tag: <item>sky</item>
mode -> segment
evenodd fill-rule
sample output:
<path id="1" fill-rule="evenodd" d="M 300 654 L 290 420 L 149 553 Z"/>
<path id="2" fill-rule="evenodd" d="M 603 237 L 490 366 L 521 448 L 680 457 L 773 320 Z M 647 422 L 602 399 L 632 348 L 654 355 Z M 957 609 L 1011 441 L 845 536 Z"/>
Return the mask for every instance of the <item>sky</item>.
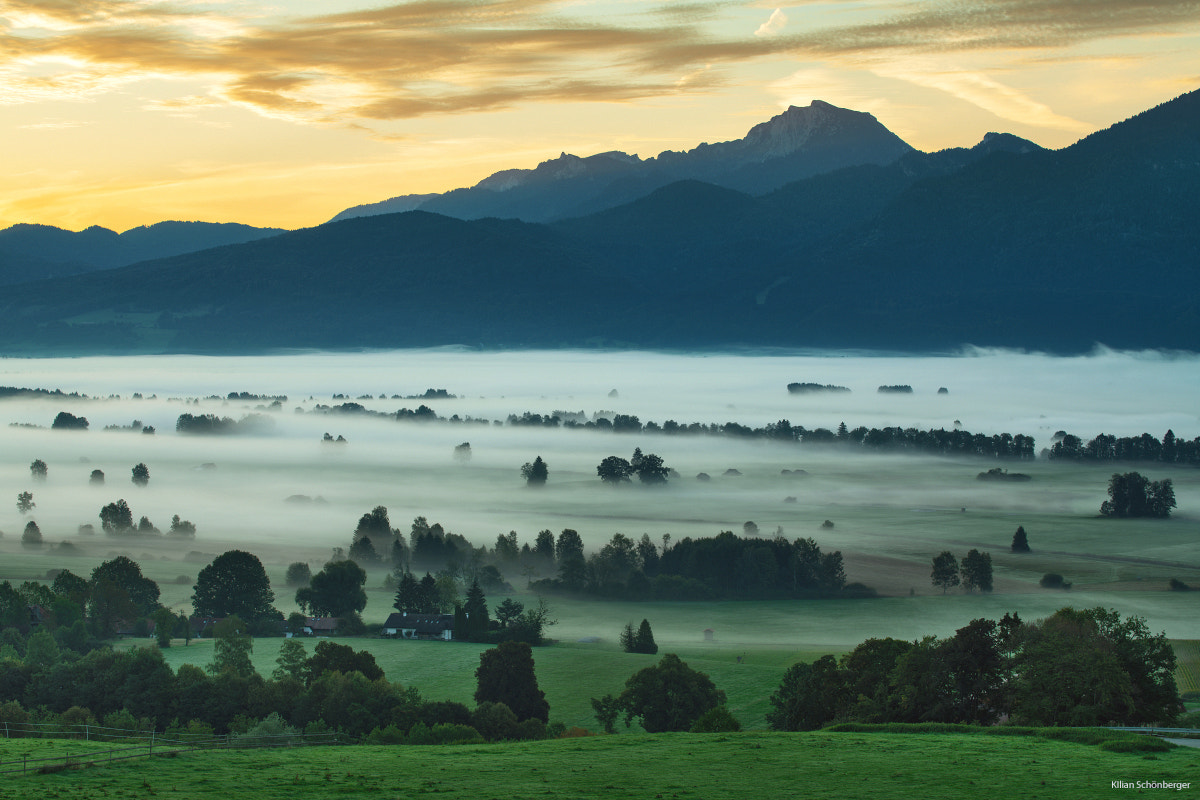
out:
<path id="1" fill-rule="evenodd" d="M 914 147 L 927 151 L 975 144 L 988 131 L 1010 132 L 1055 149 L 1200 86 L 1200 3 L 1190 0 L 837 0 L 781 6 L 749 0 L 418 0 L 406 2 L 331 0 L 0 0 L 0 117 L 4 167 L 0 175 L 0 227 L 29 222 L 77 230 L 96 224 L 119 231 L 168 219 L 231 222 L 292 229 L 320 224 L 348 206 L 472 185 L 502 168 L 531 168 L 564 152 L 582 156 L 617 149 L 644 157 L 742 137 L 754 124 L 815 99 L 869 113 Z"/>

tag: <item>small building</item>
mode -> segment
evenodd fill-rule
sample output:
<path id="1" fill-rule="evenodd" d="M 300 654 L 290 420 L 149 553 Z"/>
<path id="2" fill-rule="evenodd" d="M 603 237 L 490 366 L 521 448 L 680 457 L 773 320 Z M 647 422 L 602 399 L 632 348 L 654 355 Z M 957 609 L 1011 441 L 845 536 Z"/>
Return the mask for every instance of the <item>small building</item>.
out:
<path id="1" fill-rule="evenodd" d="M 704 641 L 707 642 L 711 642 L 715 641 L 715 632 L 712 628 L 708 628 L 703 631 Z"/>
<path id="2" fill-rule="evenodd" d="M 332 636 L 337 634 L 340 626 L 340 618 L 322 618 L 306 617 L 303 631 L 306 635 L 313 636 Z"/>
<path id="3" fill-rule="evenodd" d="M 427 614 L 404 612 L 390 614 L 383 626 L 383 636 L 407 639 L 438 639 L 448 641 L 453 640 L 454 614 Z"/>

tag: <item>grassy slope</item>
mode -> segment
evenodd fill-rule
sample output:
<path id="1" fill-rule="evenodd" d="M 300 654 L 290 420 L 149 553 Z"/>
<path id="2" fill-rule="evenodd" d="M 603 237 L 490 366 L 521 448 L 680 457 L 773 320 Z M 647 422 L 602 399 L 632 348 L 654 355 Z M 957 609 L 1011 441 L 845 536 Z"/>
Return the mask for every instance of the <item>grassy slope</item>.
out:
<path id="1" fill-rule="evenodd" d="M 546 693 L 551 709 L 551 719 L 570 725 L 596 729 L 590 698 L 620 691 L 630 674 L 657 661 L 657 657 L 622 653 L 614 645 L 566 643 L 534 650 L 535 667 L 541 689 Z M 335 641 L 372 652 L 390 680 L 416 687 L 425 699 L 458 701 L 474 706 L 475 672 L 483 645 L 476 644 L 341 638 Z M 706 672 L 727 695 L 732 713 L 749 728 L 764 728 L 769 695 L 775 690 L 786 667 L 798 660 L 813 660 L 823 652 L 788 649 L 747 651 L 741 665 L 731 651 L 694 646 L 690 648 L 673 648 L 691 667 Z M 205 664 L 211 660 L 211 640 L 198 640 L 184 648 L 181 641 L 164 652 L 167 661 L 175 668 L 184 663 Z M 253 659 L 257 670 L 267 676 L 274 668 L 281 639 L 256 639 Z M 315 642 L 305 641 L 309 654 Z"/>
<path id="2" fill-rule="evenodd" d="M 881 800 L 956 798 L 979 795 L 991 798 L 1076 798 L 1108 794 L 1112 780 L 1163 780 L 1200 785 L 1200 752 L 1186 747 L 1151 756 L 1104 752 L 1093 746 L 1031 738 L 1005 738 L 950 734 L 907 735 L 815 732 L 806 734 L 625 735 L 486 746 L 389 748 L 374 747 L 314 748 L 279 751 L 204 752 L 58 773 L 0 780 L 6 798 L 65 797 L 81 800 L 119 796 L 154 796 L 270 800 L 400 797 L 431 793 L 447 798 L 628 798 L 865 797 Z M 24 742 L 0 740 L 0 759 L 9 760 Z"/>
<path id="3" fill-rule="evenodd" d="M 623 653 L 612 643 L 591 644 L 570 642 L 535 649 L 534 658 L 539 684 L 550 703 L 552 720 L 595 730 L 597 726 L 589 699 L 620 691 L 628 675 L 655 662 L 658 657 Z M 677 652 L 691 667 L 706 672 L 727 695 L 730 711 L 749 729 L 765 729 L 770 697 L 788 666 L 799 661 L 811 661 L 825 653 L 841 654 L 838 649 L 764 648 L 740 648 L 697 644 L 659 649 L 660 653 Z M 343 638 L 334 641 L 373 653 L 389 679 L 417 688 L 426 699 L 459 701 L 472 706 L 478 655 L 485 646 L 476 644 Z M 1176 675 L 1180 691 L 1196 690 L 1195 681 L 1200 672 L 1200 643 L 1193 641 L 1173 641 L 1180 662 Z M 211 640 L 195 640 L 185 648 L 181 640 L 164 652 L 167 662 L 175 668 L 184 663 L 205 664 L 211 660 Z M 253 658 L 257 670 L 265 676 L 272 672 L 282 639 L 256 639 Z M 144 646 L 145 640 L 126 640 L 127 646 Z M 304 643 L 311 654 L 315 642 L 309 640 Z"/>

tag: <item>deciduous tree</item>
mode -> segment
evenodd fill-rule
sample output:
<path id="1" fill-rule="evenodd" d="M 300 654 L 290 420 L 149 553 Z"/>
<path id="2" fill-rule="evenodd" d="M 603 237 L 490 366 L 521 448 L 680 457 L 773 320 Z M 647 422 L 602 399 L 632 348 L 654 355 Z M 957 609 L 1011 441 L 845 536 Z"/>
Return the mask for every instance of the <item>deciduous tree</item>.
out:
<path id="1" fill-rule="evenodd" d="M 236 615 L 250 624 L 257 624 L 269 619 L 282 619 L 273 605 L 275 597 L 265 570 L 257 556 L 242 550 L 232 550 L 221 554 L 199 572 L 192 599 L 194 612 L 201 616 L 224 617 Z"/>
<path id="2" fill-rule="evenodd" d="M 538 687 L 532 650 L 528 643 L 510 641 L 480 653 L 480 666 L 476 669 L 477 687 L 474 697 L 477 703 L 491 702 L 504 703 L 516 714 L 518 721 L 534 718 L 547 722 L 549 718 L 549 706 L 544 694 Z"/>
<path id="3" fill-rule="evenodd" d="M 213 633 L 214 642 L 213 661 L 206 668 L 214 676 L 227 672 L 240 677 L 248 677 L 256 673 L 250 658 L 253 649 L 253 641 L 248 631 L 247 624 L 236 615 L 227 617 L 216 624 Z"/>
<path id="4" fill-rule="evenodd" d="M 827 655 L 811 663 L 797 663 L 787 669 L 780 685 L 770 698 L 772 709 L 767 714 L 768 725 L 774 730 L 787 731 L 814 730 L 835 719 L 847 700 L 847 675 L 840 670 L 835 659 Z"/>
<path id="5" fill-rule="evenodd" d="M 313 615 L 320 616 L 340 617 L 361 612 L 366 605 L 367 599 L 363 587 L 366 581 L 366 573 L 353 560 L 332 561 L 312 578 L 310 586 L 299 589 L 296 594 L 297 605 L 310 610 Z"/>
<path id="6" fill-rule="evenodd" d="M 932 559 L 931 583 L 942 588 L 944 593 L 950 588 L 960 584 L 959 566 L 956 557 L 949 551 L 944 551 Z"/>
<path id="7" fill-rule="evenodd" d="M 633 469 L 629 461 L 617 456 L 607 456 L 597 467 L 597 474 L 603 482 L 612 485 L 629 482 Z"/>
<path id="8" fill-rule="evenodd" d="M 642 669 L 629 678 L 619 699 L 628 727 L 636 717 L 647 732 L 686 731 L 707 711 L 725 703 L 724 693 L 717 690 L 710 677 L 706 674 L 692 669 L 675 654 L 669 653 L 656 665 Z"/>
<path id="9" fill-rule="evenodd" d="M 119 499 L 118 501 L 105 505 L 101 510 L 99 515 L 104 532 L 111 535 L 121 535 L 129 533 L 134 530 L 132 511 L 124 499 Z"/>
<path id="10" fill-rule="evenodd" d="M 993 587 L 993 578 L 990 554 L 981 552 L 976 549 L 971 549 L 964 558 L 961 564 L 961 583 L 967 592 L 977 589 L 982 592 L 991 592 Z"/>

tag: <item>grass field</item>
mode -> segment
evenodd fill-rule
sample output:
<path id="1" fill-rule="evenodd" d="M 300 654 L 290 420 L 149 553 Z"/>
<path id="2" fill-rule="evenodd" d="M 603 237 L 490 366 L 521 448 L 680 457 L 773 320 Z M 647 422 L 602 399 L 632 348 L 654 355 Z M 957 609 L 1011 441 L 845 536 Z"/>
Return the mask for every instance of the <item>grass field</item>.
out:
<path id="1" fill-rule="evenodd" d="M 1173 641 L 1172 645 L 1177 659 L 1176 682 L 1180 692 L 1200 692 L 1200 641 L 1192 640 L 1188 641 Z"/>
<path id="2" fill-rule="evenodd" d="M 1010 738 L 966 734 L 814 733 L 799 734 L 704 734 L 621 735 L 482 746 L 408 747 L 321 747 L 268 751 L 206 751 L 46 774 L 0 778 L 0 794 L 7 798 L 67 798 L 85 800 L 120 797 L 164 797 L 275 800 L 325 800 L 329 798 L 398 798 L 429 794 L 453 800 L 560 798 L 676 798 L 701 799 L 870 797 L 874 800 L 897 800 L 981 797 L 997 800 L 1012 798 L 1081 798 L 1107 796 L 1114 781 L 1165 781 L 1192 785 L 1179 796 L 1190 796 L 1200 784 L 1200 751 L 1183 747 L 1156 754 L 1106 752 L 1095 746 L 1030 737 Z M 0 761 L 30 746 L 26 740 L 0 740 Z"/>
<path id="3" fill-rule="evenodd" d="M 621 691 L 625 680 L 637 670 L 656 662 L 659 656 L 625 654 L 612 641 L 595 643 L 563 642 L 534 650 L 535 668 L 540 688 L 546 693 L 552 720 L 595 730 L 597 725 L 589 699 Z M 708 673 L 718 688 L 726 692 L 730 711 L 748 729 L 765 729 L 770 694 L 775 691 L 787 667 L 799 661 L 811 661 L 827 653 L 839 655 L 845 650 L 786 647 L 728 647 L 718 643 L 678 643 L 659 652 L 677 652 L 692 668 Z M 476 683 L 474 673 L 485 645 L 431 641 L 412 642 L 369 638 L 338 638 L 333 641 L 373 653 L 389 680 L 416 687 L 425 699 L 461 701 L 471 707 Z M 1179 663 L 1176 676 L 1180 691 L 1195 690 L 1194 681 L 1200 673 L 1200 641 L 1173 641 Z M 181 640 L 163 653 L 166 660 L 175 669 L 185 662 L 204 666 L 212 660 L 212 640 L 194 640 L 186 648 Z M 256 639 L 252 658 L 257 670 L 265 676 L 273 671 L 282 639 Z M 146 640 L 124 640 L 123 646 L 150 646 Z M 307 639 L 305 644 L 310 654 L 316 642 Z"/>

